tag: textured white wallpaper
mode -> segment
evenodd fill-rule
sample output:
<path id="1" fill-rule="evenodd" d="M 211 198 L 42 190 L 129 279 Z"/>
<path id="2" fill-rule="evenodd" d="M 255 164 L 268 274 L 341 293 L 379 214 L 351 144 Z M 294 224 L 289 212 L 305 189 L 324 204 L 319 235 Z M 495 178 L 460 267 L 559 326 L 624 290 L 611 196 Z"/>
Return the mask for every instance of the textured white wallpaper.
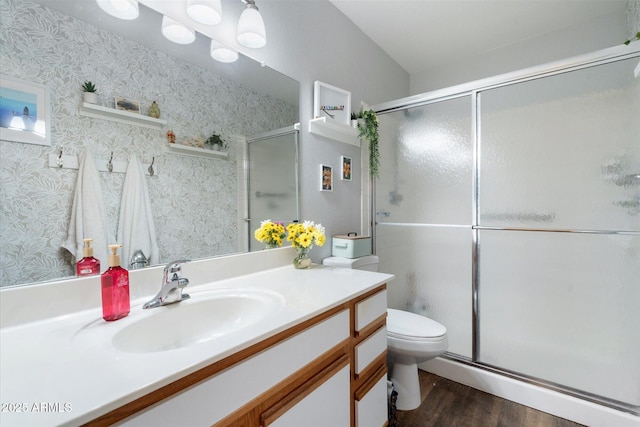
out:
<path id="1" fill-rule="evenodd" d="M 116 161 L 126 161 L 134 153 L 146 164 L 154 157 L 160 174 L 148 181 L 161 260 L 209 256 L 238 251 L 236 221 L 237 215 L 236 139 L 293 124 L 299 115 L 296 107 L 255 92 L 201 68 L 140 45 L 34 3 L 17 0 L 0 0 L 2 23 L 0 27 L 0 73 L 6 76 L 46 85 L 50 91 L 52 147 L 45 147 L 0 140 L 0 286 L 28 283 L 73 275 L 74 270 L 67 253 L 59 246 L 65 239 L 77 174 L 77 170 L 48 168 L 48 155 L 61 147 L 66 155 L 77 155 L 83 147 L 89 147 L 96 158 L 107 159 L 112 151 Z M 97 83 L 101 105 L 112 107 L 115 95 L 140 100 L 143 115 L 153 100 L 157 100 L 167 124 L 162 130 L 153 130 L 79 115 L 78 108 L 82 101 L 81 85 L 86 79 Z M 178 139 L 219 133 L 230 142 L 229 160 L 196 158 L 165 153 L 165 131 L 172 128 Z M 115 236 L 124 174 L 100 172 L 110 236 Z"/>

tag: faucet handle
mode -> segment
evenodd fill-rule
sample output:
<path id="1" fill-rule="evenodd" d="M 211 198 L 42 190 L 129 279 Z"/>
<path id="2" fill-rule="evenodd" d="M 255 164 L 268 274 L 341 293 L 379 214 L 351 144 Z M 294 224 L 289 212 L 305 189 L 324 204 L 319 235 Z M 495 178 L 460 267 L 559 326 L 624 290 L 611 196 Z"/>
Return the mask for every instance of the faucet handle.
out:
<path id="1" fill-rule="evenodd" d="M 185 259 L 181 260 L 178 260 L 172 261 L 166 264 L 164 268 L 164 272 L 176 272 L 181 270 L 181 264 L 189 262 L 191 260 Z"/>
<path id="2" fill-rule="evenodd" d="M 186 260 L 178 260 L 172 261 L 165 265 L 164 270 L 164 282 L 169 283 L 180 279 L 181 268 L 181 264 L 185 263 L 190 261 L 185 259 Z"/>

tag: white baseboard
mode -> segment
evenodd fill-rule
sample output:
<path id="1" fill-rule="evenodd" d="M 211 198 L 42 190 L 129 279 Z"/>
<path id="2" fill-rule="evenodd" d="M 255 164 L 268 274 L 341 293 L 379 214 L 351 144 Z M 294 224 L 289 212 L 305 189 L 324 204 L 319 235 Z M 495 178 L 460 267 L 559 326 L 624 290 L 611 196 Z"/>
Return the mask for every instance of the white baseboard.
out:
<path id="1" fill-rule="evenodd" d="M 531 384 L 471 366 L 446 359 L 437 358 L 421 364 L 419 368 L 437 375 L 508 400 L 569 420 L 592 427 L 640 427 L 640 417 L 603 406 Z"/>

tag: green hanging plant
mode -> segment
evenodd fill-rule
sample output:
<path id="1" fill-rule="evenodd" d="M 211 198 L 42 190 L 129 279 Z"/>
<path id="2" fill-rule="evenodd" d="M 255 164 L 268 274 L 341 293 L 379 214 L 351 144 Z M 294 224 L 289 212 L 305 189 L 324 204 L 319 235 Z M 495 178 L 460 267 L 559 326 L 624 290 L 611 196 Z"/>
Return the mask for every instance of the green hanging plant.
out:
<path id="1" fill-rule="evenodd" d="M 629 45 L 632 41 L 636 41 L 640 40 L 640 32 L 637 32 L 635 36 L 635 37 L 625 41 L 624 43 L 625 45 Z"/>
<path id="2" fill-rule="evenodd" d="M 364 138 L 369 141 L 369 156 L 370 176 L 375 177 L 379 177 L 379 167 L 380 163 L 378 141 L 379 141 L 378 124 L 377 116 L 373 110 L 367 110 L 365 111 L 361 111 L 361 116 L 363 120 L 358 122 L 359 137 Z"/>

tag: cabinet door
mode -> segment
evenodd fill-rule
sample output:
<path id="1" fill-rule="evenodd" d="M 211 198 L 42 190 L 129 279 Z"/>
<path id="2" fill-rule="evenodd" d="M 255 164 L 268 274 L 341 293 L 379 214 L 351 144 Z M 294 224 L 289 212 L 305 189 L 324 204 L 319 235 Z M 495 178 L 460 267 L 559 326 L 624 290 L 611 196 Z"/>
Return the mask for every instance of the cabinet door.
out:
<path id="1" fill-rule="evenodd" d="M 327 377 L 319 379 L 320 384 L 307 394 L 300 398 L 297 392 L 292 393 L 291 399 L 284 399 L 290 402 L 267 411 L 263 414 L 261 427 L 325 427 L 329 426 L 346 427 L 350 426 L 350 368 L 346 356 L 341 362 L 336 373 L 334 368 Z M 310 382 L 316 381 L 313 378 Z"/>
<path id="2" fill-rule="evenodd" d="M 355 414 L 356 420 L 356 427 L 379 427 L 386 426 L 388 422 L 387 385 L 386 370 L 380 370 L 375 377 L 377 380 L 371 388 L 365 391 L 363 395 L 356 394 Z"/>

